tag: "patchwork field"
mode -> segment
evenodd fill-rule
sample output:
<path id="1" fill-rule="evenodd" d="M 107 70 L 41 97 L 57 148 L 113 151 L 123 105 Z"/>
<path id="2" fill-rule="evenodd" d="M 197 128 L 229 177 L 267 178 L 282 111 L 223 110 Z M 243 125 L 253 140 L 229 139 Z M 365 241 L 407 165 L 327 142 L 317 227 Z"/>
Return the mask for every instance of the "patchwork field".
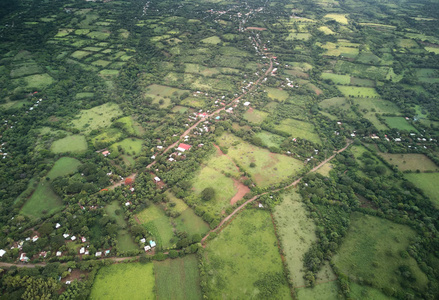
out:
<path id="1" fill-rule="evenodd" d="M 342 110 L 350 110 L 350 105 L 346 98 L 342 97 L 333 97 L 335 98 L 326 99 L 322 101 L 319 103 L 319 107 L 324 108 L 322 109 L 334 108 Z"/>
<path id="2" fill-rule="evenodd" d="M 146 97 L 150 97 L 153 99 L 153 103 L 161 104 L 160 105 L 160 106 L 165 107 L 169 106 L 171 102 L 171 96 L 178 97 L 179 97 L 184 93 L 189 91 L 185 90 L 182 90 L 175 88 L 167 86 L 155 84 L 153 84 L 145 88 L 146 89 L 144 95 L 145 99 Z"/>
<path id="3" fill-rule="evenodd" d="M 155 280 L 152 263 L 145 264 L 133 263 L 117 264 L 102 267 L 97 274 L 93 284 L 90 296 L 90 299 L 152 299 L 150 300 L 156 299 L 155 290 Z"/>
<path id="4" fill-rule="evenodd" d="M 350 286 L 350 295 L 353 299 L 358 300 L 362 299 L 367 300 L 390 300 L 394 298 L 392 298 L 387 296 L 377 289 L 367 286 L 362 286 L 351 281 Z"/>
<path id="5" fill-rule="evenodd" d="M 394 128 L 400 130 L 405 130 L 413 132 L 418 132 L 414 127 L 405 120 L 405 118 L 401 117 L 386 117 L 386 116 L 382 118 L 384 118 L 387 124 L 390 128 Z"/>
<path id="6" fill-rule="evenodd" d="M 103 128 L 107 128 L 111 126 L 112 122 L 112 118 L 117 117 L 122 115 L 122 111 L 118 105 L 114 103 L 108 103 L 86 110 L 82 110 L 71 123 L 73 127 L 87 134 L 93 130 Z"/>
<path id="7" fill-rule="evenodd" d="M 422 154 L 401 154 L 379 153 L 383 158 L 391 164 L 396 165 L 400 171 L 404 171 L 408 170 L 413 171 L 420 170 L 421 172 L 430 171 L 438 171 L 438 166 L 426 156 Z"/>
<path id="8" fill-rule="evenodd" d="M 364 112 L 364 110 L 375 113 L 391 113 L 395 114 L 399 113 L 399 108 L 393 103 L 389 101 L 378 99 L 365 98 L 359 99 L 353 98 L 355 99 L 351 99 L 354 104 L 358 104 L 359 106 L 360 111 Z"/>
<path id="9" fill-rule="evenodd" d="M 348 19 L 347 21 L 346 15 L 342 14 L 338 14 L 332 13 L 324 16 L 324 18 L 327 18 L 332 19 L 339 23 L 344 25 L 348 24 Z"/>
<path id="10" fill-rule="evenodd" d="M 58 177 L 67 175 L 73 173 L 77 171 L 78 166 L 82 165 L 81 164 L 77 159 L 68 157 L 63 157 L 58 160 L 57 160 L 52 168 L 49 172 L 46 177 L 53 179 Z"/>
<path id="11" fill-rule="evenodd" d="M 158 246 L 166 248 L 170 247 L 173 243 L 172 238 L 173 240 L 174 235 L 173 228 L 169 217 L 167 217 L 162 209 L 157 205 L 150 205 L 150 206 L 136 215 L 141 224 L 145 226 L 147 230 L 151 233 Z"/>
<path id="12" fill-rule="evenodd" d="M 317 133 L 314 132 L 314 128 L 313 124 L 306 122 L 293 119 L 286 119 L 281 122 L 279 126 L 276 126 L 276 129 L 289 134 L 295 138 L 299 137 L 300 138 L 306 139 L 315 143 L 322 143 Z"/>
<path id="13" fill-rule="evenodd" d="M 126 139 L 125 139 L 120 142 L 113 144 L 110 148 L 110 152 L 114 155 L 116 156 L 120 154 L 125 154 L 130 156 L 134 156 L 139 155 L 142 149 L 143 140 L 132 138 L 128 138 Z"/>
<path id="14" fill-rule="evenodd" d="M 338 254 L 334 255 L 333 261 L 341 271 L 350 277 L 357 280 L 361 278 L 368 281 L 374 287 L 391 291 L 393 289 L 400 290 L 404 287 L 408 288 L 412 286 L 417 288 L 424 289 L 428 282 L 426 275 L 422 272 L 414 259 L 406 252 L 410 244 L 416 236 L 416 233 L 408 226 L 397 224 L 387 220 L 359 213 L 353 213 L 351 217 L 351 224 L 346 236 L 344 242 L 339 249 Z M 413 280 L 407 278 L 399 274 L 406 271 L 402 270 L 407 270 Z"/>
<path id="15" fill-rule="evenodd" d="M 268 115 L 268 114 L 269 113 L 250 108 L 251 109 L 247 110 L 244 114 L 244 119 L 245 119 L 252 123 L 257 124 L 261 124 L 265 119 Z"/>
<path id="16" fill-rule="evenodd" d="M 181 212 L 180 216 L 174 219 L 176 230 L 182 232 L 186 232 L 190 236 L 195 234 L 199 234 L 203 236 L 209 231 L 209 227 L 207 223 L 203 221 L 200 217 L 196 215 L 192 208 L 188 208 Z"/>
<path id="17" fill-rule="evenodd" d="M 43 89 L 48 86 L 52 84 L 55 80 L 48 74 L 36 74 L 27 76 L 18 79 L 14 79 L 13 82 L 17 83 L 17 85 L 20 85 L 20 81 L 23 80 L 25 84 L 25 87 L 29 89 Z"/>
<path id="18" fill-rule="evenodd" d="M 86 139 L 83 135 L 71 135 L 64 138 L 54 141 L 52 145 L 51 146 L 51 151 L 55 153 L 81 153 L 86 151 L 88 147 Z"/>
<path id="19" fill-rule="evenodd" d="M 31 196 L 23 206 L 20 212 L 25 215 L 32 217 L 40 217 L 54 212 L 61 208 L 62 208 L 62 202 L 59 196 L 54 193 L 50 186 L 50 183 L 44 180 L 40 182 L 38 186 Z"/>
<path id="20" fill-rule="evenodd" d="M 344 86 L 336 86 L 345 97 L 355 97 L 374 98 L 378 98 L 379 94 L 376 92 L 375 88 L 368 87 L 364 87 Z"/>
<path id="21" fill-rule="evenodd" d="M 155 283 L 157 296 L 157 299 L 186 299 L 190 300 L 195 299 L 202 299 L 198 266 L 198 262 L 195 255 L 188 255 L 183 258 L 169 259 L 161 262 L 155 261 L 154 263 Z"/>
<path id="22" fill-rule="evenodd" d="M 277 247 L 277 243 L 270 215 L 267 211 L 252 209 L 248 209 L 243 211 L 219 234 L 217 238 L 207 244 L 205 255 L 205 260 L 209 262 L 206 266 L 208 279 L 207 288 L 208 298 L 237 299 L 248 299 L 252 298 L 267 299 L 290 299 L 291 295 L 284 275 L 281 259 Z"/>
<path id="23" fill-rule="evenodd" d="M 404 174 L 405 178 L 414 183 L 416 187 L 417 187 L 423 190 L 425 194 L 429 197 L 436 207 L 439 209 L 439 184 L 438 186 L 439 178 L 439 173 L 412 173 L 410 174 Z"/>

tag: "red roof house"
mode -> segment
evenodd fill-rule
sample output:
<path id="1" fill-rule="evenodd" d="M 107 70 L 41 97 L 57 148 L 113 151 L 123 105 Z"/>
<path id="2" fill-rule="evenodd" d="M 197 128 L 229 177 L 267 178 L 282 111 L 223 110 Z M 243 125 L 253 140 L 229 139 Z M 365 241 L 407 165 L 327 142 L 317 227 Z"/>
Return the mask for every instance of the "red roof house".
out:
<path id="1" fill-rule="evenodd" d="M 191 147 L 192 146 L 187 144 L 181 143 L 180 143 L 177 149 L 178 150 L 182 152 L 183 152 L 190 149 Z"/>

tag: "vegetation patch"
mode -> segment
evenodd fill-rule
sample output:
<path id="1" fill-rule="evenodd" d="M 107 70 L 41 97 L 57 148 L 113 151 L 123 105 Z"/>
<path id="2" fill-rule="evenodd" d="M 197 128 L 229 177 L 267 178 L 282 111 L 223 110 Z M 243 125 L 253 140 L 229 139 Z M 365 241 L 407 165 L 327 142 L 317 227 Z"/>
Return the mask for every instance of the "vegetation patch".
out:
<path id="1" fill-rule="evenodd" d="M 416 171 L 418 170 L 422 172 L 429 171 L 438 171 L 438 166 L 426 156 L 423 154 L 401 154 L 379 153 L 383 158 L 391 164 L 396 165 L 400 171 Z"/>
<path id="2" fill-rule="evenodd" d="M 338 288 L 336 282 L 329 282 L 325 283 L 319 284 L 312 288 L 308 288 L 302 287 L 304 288 L 297 289 L 297 298 L 300 300 L 315 300 L 313 299 L 329 300 L 338 299 Z"/>
<path id="3" fill-rule="evenodd" d="M 327 18 L 332 19 L 341 24 L 346 25 L 348 24 L 348 20 L 344 14 L 338 14 L 332 13 L 324 16 L 324 18 Z"/>
<path id="4" fill-rule="evenodd" d="M 172 244 L 172 240 L 174 236 L 173 228 L 170 221 L 169 217 L 166 216 L 163 210 L 157 205 L 151 205 L 136 215 L 141 224 L 145 226 L 146 228 L 152 235 L 157 244 L 165 248 L 169 248 Z"/>
<path id="5" fill-rule="evenodd" d="M 13 82 L 21 86 L 20 81 L 23 80 L 25 85 L 26 86 L 23 87 L 28 88 L 42 89 L 49 86 L 50 85 L 54 82 L 54 80 L 50 75 L 46 74 L 37 74 L 33 75 L 22 77 L 18 79 L 14 79 Z"/>
<path id="6" fill-rule="evenodd" d="M 50 185 L 50 181 L 42 180 L 32 195 L 27 201 L 22 208 L 20 212 L 25 215 L 36 218 L 39 217 L 43 217 L 44 215 L 51 214 L 57 211 L 63 207 L 62 202 L 59 196 L 55 194 Z"/>
<path id="7" fill-rule="evenodd" d="M 205 222 L 200 217 L 196 215 L 192 208 L 187 208 L 174 220 L 177 231 L 182 232 L 186 232 L 190 236 L 196 234 L 200 234 L 200 236 L 204 236 L 209 230 L 209 225 Z"/>
<path id="8" fill-rule="evenodd" d="M 412 173 L 403 175 L 417 187 L 423 190 L 424 192 L 430 199 L 437 208 L 439 208 L 439 184 L 438 186 L 439 178 L 439 173 Z"/>
<path id="9" fill-rule="evenodd" d="M 109 217 L 115 220 L 118 227 L 117 234 L 117 242 L 118 250 L 123 252 L 135 250 L 140 249 L 134 242 L 130 234 L 126 229 L 128 225 L 127 224 L 124 218 L 123 212 L 118 202 L 114 201 L 109 204 L 105 206 L 105 211 Z"/>
<path id="10" fill-rule="evenodd" d="M 243 117 L 250 122 L 256 124 L 261 124 L 265 119 L 268 115 L 268 113 L 254 109 L 249 109 L 244 113 Z"/>
<path id="11" fill-rule="evenodd" d="M 209 44 L 213 44 L 215 45 L 221 42 L 221 39 L 217 36 L 214 36 L 206 38 L 200 41 L 203 43 Z"/>
<path id="12" fill-rule="evenodd" d="M 318 28 L 318 29 L 327 35 L 333 35 L 336 33 L 330 29 L 330 28 L 326 26 L 322 26 Z"/>
<path id="13" fill-rule="evenodd" d="M 279 147 L 285 139 L 284 137 L 265 131 L 263 131 L 256 133 L 255 136 L 261 139 L 263 144 L 268 147 Z"/>
<path id="14" fill-rule="evenodd" d="M 281 101 L 281 102 L 287 99 L 288 97 L 289 96 L 287 91 L 275 88 L 271 88 L 269 87 L 265 89 L 267 93 L 269 98 L 273 100 Z"/>
<path id="15" fill-rule="evenodd" d="M 159 104 L 161 106 L 166 107 L 170 105 L 171 103 L 171 97 L 175 97 L 176 98 L 180 97 L 183 93 L 188 92 L 187 90 L 182 90 L 175 88 L 172 87 L 155 84 L 154 84 L 147 87 L 145 92 L 144 95 L 145 98 L 148 97 L 152 98 L 152 102 L 155 103 Z"/>
<path id="16" fill-rule="evenodd" d="M 407 122 L 405 118 L 401 117 L 388 117 L 386 116 L 382 118 L 384 118 L 387 124 L 390 128 L 394 128 L 400 130 L 404 130 L 414 132 L 418 132 L 412 125 Z"/>
<path id="17" fill-rule="evenodd" d="M 291 32 L 286 38 L 287 41 L 292 40 L 300 40 L 307 41 L 311 36 L 311 34 L 309 33 L 305 33 Z"/>
<path id="18" fill-rule="evenodd" d="M 92 142 L 97 149 L 101 149 L 115 142 L 121 138 L 122 134 L 122 133 L 119 129 L 113 128 L 109 128 L 109 129 L 98 135 L 92 138 Z"/>
<path id="19" fill-rule="evenodd" d="M 71 135 L 55 141 L 54 141 L 51 146 L 51 151 L 55 153 L 81 153 L 86 151 L 88 147 L 86 139 L 83 135 Z"/>
<path id="20" fill-rule="evenodd" d="M 89 55 L 93 53 L 88 51 L 76 50 L 78 51 L 73 52 L 71 55 L 72 57 L 77 59 L 81 59 L 88 56 Z"/>
<path id="21" fill-rule="evenodd" d="M 67 157 L 63 157 L 58 160 L 57 160 L 52 168 L 47 175 L 50 179 L 52 179 L 63 176 L 71 174 L 77 171 L 78 166 L 80 166 L 81 162 L 74 158 Z"/>
<path id="22" fill-rule="evenodd" d="M 379 94 L 376 92 L 375 88 L 367 87 L 363 87 L 343 86 L 336 86 L 345 97 L 353 97 L 374 98 L 378 98 Z"/>
<path id="23" fill-rule="evenodd" d="M 113 144 L 110 151 L 114 156 L 118 156 L 120 154 L 125 154 L 131 156 L 135 156 L 139 155 L 142 149 L 143 140 L 132 138 L 128 138 L 126 139 L 125 139 L 120 142 Z"/>
<path id="24" fill-rule="evenodd" d="M 21 77 L 23 76 L 30 75 L 34 74 L 41 73 L 42 69 L 36 64 L 30 63 L 28 64 L 26 64 L 14 66 L 14 68 L 10 73 L 11 78 Z"/>
<path id="25" fill-rule="evenodd" d="M 345 75 L 330 73 L 322 73 L 321 77 L 323 78 L 321 79 L 326 79 L 331 81 L 336 84 L 348 85 L 351 81 L 351 77 L 349 75 Z"/>
<path id="26" fill-rule="evenodd" d="M 350 296 L 354 299 L 375 300 L 390 300 L 394 298 L 387 296 L 377 289 L 375 289 L 369 286 L 363 286 L 358 284 L 354 282 L 350 282 Z"/>
<path id="27" fill-rule="evenodd" d="M 314 131 L 314 126 L 310 123 L 293 119 L 285 119 L 276 128 L 281 131 L 285 133 L 290 134 L 293 138 L 297 138 L 297 137 L 301 138 L 306 139 L 315 143 L 321 143 L 319 136 Z"/>
<path id="28" fill-rule="evenodd" d="M 71 123 L 73 127 L 78 129 L 83 132 L 87 134 L 96 129 L 104 128 L 108 128 L 112 123 L 112 118 L 120 116 L 122 112 L 120 108 L 117 104 L 113 103 L 108 103 L 86 110 L 82 110 Z"/>

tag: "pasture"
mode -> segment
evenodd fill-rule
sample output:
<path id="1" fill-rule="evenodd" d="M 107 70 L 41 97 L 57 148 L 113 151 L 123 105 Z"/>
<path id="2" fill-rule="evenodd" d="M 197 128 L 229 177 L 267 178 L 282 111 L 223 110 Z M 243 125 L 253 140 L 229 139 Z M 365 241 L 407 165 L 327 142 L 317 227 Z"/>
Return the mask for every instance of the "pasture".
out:
<path id="1" fill-rule="evenodd" d="M 326 52 L 322 54 L 324 55 L 329 56 L 339 57 L 338 56 L 351 58 L 355 58 L 359 53 L 359 49 L 356 47 L 347 47 L 341 46 L 335 43 L 328 42 L 324 44 L 323 45 L 317 44 L 318 45 L 324 49 L 326 49 Z"/>
<path id="2" fill-rule="evenodd" d="M 342 60 L 338 60 L 334 68 L 334 72 L 344 74 L 349 74 L 356 77 L 372 79 L 373 80 L 382 80 L 386 79 L 387 74 L 391 68 L 387 67 L 381 67 L 371 66 L 360 64 L 358 64 Z"/>
<path id="3" fill-rule="evenodd" d="M 155 280 L 153 263 L 144 264 L 136 263 L 124 263 L 120 264 L 115 264 L 108 266 L 101 267 L 96 276 L 91 291 L 90 300 L 109 299 L 143 299 L 149 299 L 153 300 L 156 299 L 155 290 Z"/>
<path id="4" fill-rule="evenodd" d="M 221 39 L 217 36 L 214 36 L 206 38 L 202 40 L 201 41 L 201 42 L 207 44 L 211 44 L 215 45 L 220 43 L 221 41 Z"/>
<path id="5" fill-rule="evenodd" d="M 86 151 L 88 147 L 86 139 L 83 135 L 71 135 L 55 141 L 54 141 L 51 146 L 51 151 L 55 153 L 81 153 Z"/>
<path id="6" fill-rule="evenodd" d="M 235 164 L 231 158 L 223 154 L 220 149 L 217 149 L 217 151 L 215 155 L 210 157 L 207 163 L 208 167 L 212 168 L 221 173 L 228 174 L 235 178 L 239 178 L 241 174 L 240 173 L 239 169 Z"/>
<path id="7" fill-rule="evenodd" d="M 201 97 L 199 97 L 189 96 L 181 102 L 181 106 L 182 105 L 194 108 L 203 108 L 205 104 L 205 98 Z"/>
<path id="8" fill-rule="evenodd" d="M 260 138 L 265 146 L 270 147 L 279 147 L 285 139 L 284 137 L 271 133 L 267 131 L 261 131 L 257 133 L 256 132 L 255 136 Z"/>
<path id="9" fill-rule="evenodd" d="M 314 125 L 308 122 L 301 121 L 293 119 L 285 119 L 281 121 L 280 126 L 276 126 L 276 129 L 285 133 L 290 134 L 293 138 L 297 138 L 297 137 L 305 139 L 315 143 L 321 143 L 320 137 L 318 135 L 314 130 Z"/>
<path id="10" fill-rule="evenodd" d="M 418 132 L 414 127 L 405 120 L 405 118 L 401 117 L 389 117 L 385 116 L 382 118 L 384 118 L 387 124 L 390 128 L 394 128 L 400 130 L 404 130 L 412 132 Z"/>
<path id="11" fill-rule="evenodd" d="M 202 299 L 202 295 L 200 287 L 200 282 L 197 258 L 193 255 L 188 255 L 183 258 L 169 259 L 162 261 L 154 261 L 155 287 L 157 295 L 157 299 L 180 299 L 182 300 L 187 299 L 189 300 Z"/>
<path id="12" fill-rule="evenodd" d="M 22 86 L 22 84 L 20 84 L 20 81 L 23 80 L 25 84 L 24 88 L 31 89 L 43 89 L 48 86 L 52 84 L 54 80 L 51 76 L 45 73 L 43 74 L 36 74 L 23 77 L 17 79 L 13 79 L 12 82 L 16 83 L 18 85 Z"/>
<path id="13" fill-rule="evenodd" d="M 86 134 L 90 133 L 92 130 L 110 127 L 112 123 L 111 119 L 122 115 L 122 112 L 120 108 L 117 104 L 109 102 L 95 107 L 87 110 L 82 110 L 71 122 L 72 127 L 76 128 L 82 132 Z"/>
<path id="14" fill-rule="evenodd" d="M 264 89 L 267 93 L 269 98 L 273 100 L 282 102 L 288 98 L 288 96 L 289 96 L 287 91 L 276 88 L 272 88 L 268 87 Z"/>
<path id="15" fill-rule="evenodd" d="M 203 237 L 209 230 L 209 225 L 205 222 L 200 217 L 196 215 L 192 208 L 188 208 L 181 212 L 180 216 L 174 219 L 175 226 L 177 230 L 181 232 L 186 232 L 190 237 L 194 234 L 199 234 Z"/>
<path id="16" fill-rule="evenodd" d="M 352 299 L 357 300 L 389 300 L 394 299 L 390 297 L 389 297 L 384 294 L 379 290 L 365 285 L 363 286 L 358 284 L 354 282 L 350 282 L 350 295 Z"/>
<path id="17" fill-rule="evenodd" d="M 303 257 L 313 242 L 317 240 L 316 234 L 315 233 L 316 227 L 312 219 L 309 218 L 305 205 L 302 202 L 301 196 L 294 191 L 289 191 L 283 196 L 283 200 L 280 204 L 276 206 L 273 215 L 276 222 L 278 233 L 284 252 L 287 265 L 291 275 L 291 279 L 295 287 L 300 287 L 305 285 L 304 274 Z"/>
<path id="18" fill-rule="evenodd" d="M 210 68 L 202 66 L 202 65 L 190 63 L 186 63 L 185 66 L 185 72 L 189 73 L 193 73 L 209 77 L 220 73 L 220 71 L 218 69 L 214 68 Z"/>
<path id="19" fill-rule="evenodd" d="M 119 129 L 115 128 L 109 128 L 100 134 L 92 138 L 92 144 L 98 148 L 101 148 L 107 146 L 107 145 L 115 142 L 118 140 L 122 137 L 122 133 Z"/>
<path id="20" fill-rule="evenodd" d="M 32 195 L 26 202 L 21 209 L 20 213 L 34 218 L 41 217 L 45 215 L 50 214 L 58 210 L 63 207 L 62 201 L 59 196 L 55 194 L 51 187 L 49 182 L 42 180 Z"/>
<path id="21" fill-rule="evenodd" d="M 383 158 L 391 164 L 396 165 L 400 171 L 404 171 L 408 170 L 410 171 L 414 171 L 418 170 L 422 172 L 429 171 L 438 171 L 438 166 L 426 156 L 423 154 L 399 154 L 383 153 L 379 153 Z"/>
<path id="22" fill-rule="evenodd" d="M 326 34 L 327 35 L 333 35 L 336 33 L 330 29 L 330 28 L 326 26 L 322 26 L 317 29 L 319 30 Z"/>
<path id="23" fill-rule="evenodd" d="M 348 19 L 347 19 L 345 14 L 340 14 L 332 13 L 324 16 L 324 18 L 327 18 L 332 19 L 341 24 L 346 25 L 348 24 Z"/>
<path id="24" fill-rule="evenodd" d="M 378 98 L 379 94 L 376 92 L 375 88 L 369 87 L 364 87 L 344 86 L 336 86 L 345 97 L 353 97 L 374 98 Z"/>
<path id="25" fill-rule="evenodd" d="M 10 71 L 10 77 L 12 78 L 21 77 L 23 76 L 37 74 L 42 72 L 42 70 L 37 64 L 33 63 L 27 63 L 23 64 L 20 64 L 14 65 L 14 69 Z"/>
<path id="26" fill-rule="evenodd" d="M 324 283 L 318 284 L 312 288 L 305 288 L 305 287 L 297 289 L 297 296 L 298 300 L 313 300 L 317 299 L 322 300 L 330 300 L 339 299 L 338 294 L 338 290 L 337 283 L 333 281 L 331 282 Z"/>
<path id="27" fill-rule="evenodd" d="M 380 99 L 376 99 L 366 98 L 358 99 L 355 98 L 350 100 L 355 104 L 359 105 L 359 110 L 363 112 L 383 113 L 396 114 L 400 113 L 399 108 L 393 103 L 392 102 Z"/>
<path id="28" fill-rule="evenodd" d="M 151 205 L 136 215 L 136 216 L 141 224 L 145 226 L 148 231 L 151 232 L 154 241 L 156 241 L 157 245 L 167 248 L 172 245 L 172 240 L 174 236 L 173 227 L 171 223 L 170 218 L 166 216 L 162 208 L 158 205 Z"/>
<path id="29" fill-rule="evenodd" d="M 322 73 L 321 75 L 322 79 L 324 79 L 331 80 L 333 83 L 338 84 L 346 85 L 350 84 L 351 80 L 351 78 L 349 75 L 345 75 L 330 73 Z"/>
<path id="30" fill-rule="evenodd" d="M 117 234 L 118 249 L 121 251 L 128 251 L 135 250 L 139 249 L 138 245 L 134 243 L 130 234 L 126 229 L 128 225 L 127 224 L 124 218 L 123 210 L 122 209 L 117 201 L 114 201 L 109 204 L 105 206 L 105 211 L 107 215 L 111 218 L 115 220 L 118 227 Z"/>
<path id="31" fill-rule="evenodd" d="M 408 288 L 412 287 L 421 289 L 425 288 L 428 282 L 428 278 L 420 269 L 415 259 L 408 255 L 406 251 L 411 242 L 416 238 L 416 234 L 410 227 L 394 223 L 384 219 L 355 212 L 351 216 L 351 221 L 349 229 L 343 243 L 334 257 L 333 261 L 340 270 L 354 280 L 365 279 L 374 287 L 379 289 L 396 290 L 402 290 L 402 286 Z M 405 266 L 413 280 L 410 281 L 398 274 L 401 266 Z"/>
<path id="32" fill-rule="evenodd" d="M 233 135 L 225 133 L 219 138 L 217 140 L 221 146 L 228 148 L 228 156 L 234 159 L 249 173 L 256 184 L 262 187 L 266 187 L 288 179 L 304 167 L 302 161 L 283 155 L 272 153 L 265 149 L 260 148 L 243 141 L 239 138 Z M 255 164 L 255 167 L 250 167 L 251 162 Z"/>
<path id="33" fill-rule="evenodd" d="M 333 165 L 331 163 L 327 163 L 324 165 L 316 171 L 318 173 L 324 176 L 328 177 L 330 176 L 330 172 L 333 168 Z"/>
<path id="34" fill-rule="evenodd" d="M 294 40 L 300 40 L 307 41 L 311 36 L 311 34 L 309 33 L 303 33 L 291 32 L 286 38 L 287 41 Z"/>
<path id="35" fill-rule="evenodd" d="M 245 112 L 243 116 L 244 118 L 245 119 L 250 122 L 256 124 L 261 124 L 265 119 L 268 115 L 268 114 L 269 113 L 258 110 L 250 108 L 250 109 Z"/>
<path id="36" fill-rule="evenodd" d="M 208 280 L 207 285 L 207 297 L 214 299 L 251 299 L 255 298 L 262 299 L 290 299 L 291 297 L 288 285 L 283 273 L 283 268 L 271 219 L 269 212 L 263 210 L 247 209 L 239 214 L 215 239 L 208 243 L 204 255 L 209 264 L 206 264 Z"/>
<path id="37" fill-rule="evenodd" d="M 319 107 L 323 108 L 324 109 L 334 108 L 338 110 L 350 110 L 350 105 L 346 98 L 342 97 L 336 97 L 332 98 L 326 99 L 319 103 Z"/>
<path id="38" fill-rule="evenodd" d="M 114 144 L 110 147 L 110 151 L 112 154 L 112 156 L 117 156 L 121 154 L 123 154 L 131 156 L 135 156 L 139 155 L 142 149 L 143 140 L 132 138 L 127 138 L 119 142 Z"/>
<path id="39" fill-rule="evenodd" d="M 424 193 L 428 196 L 435 206 L 439 209 L 439 184 L 438 186 L 439 178 L 439 173 L 412 173 L 408 174 L 404 174 L 404 177 L 413 183 L 417 187 L 423 190 Z"/>
<path id="40" fill-rule="evenodd" d="M 50 179 L 54 179 L 58 177 L 64 176 L 76 172 L 79 165 L 80 167 L 81 163 L 81 162 L 74 158 L 67 157 L 63 157 L 58 160 L 57 160 L 52 168 L 49 172 L 46 177 L 49 177 Z"/>

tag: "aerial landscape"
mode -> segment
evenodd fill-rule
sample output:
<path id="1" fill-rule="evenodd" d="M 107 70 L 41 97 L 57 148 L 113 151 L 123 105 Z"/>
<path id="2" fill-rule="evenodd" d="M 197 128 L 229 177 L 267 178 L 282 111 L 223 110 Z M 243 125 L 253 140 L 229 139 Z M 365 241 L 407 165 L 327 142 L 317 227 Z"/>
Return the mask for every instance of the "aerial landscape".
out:
<path id="1" fill-rule="evenodd" d="M 432 0 L 205 0 L 1 0 L 0 5 L 0 299 L 439 299 L 439 1 Z"/>

